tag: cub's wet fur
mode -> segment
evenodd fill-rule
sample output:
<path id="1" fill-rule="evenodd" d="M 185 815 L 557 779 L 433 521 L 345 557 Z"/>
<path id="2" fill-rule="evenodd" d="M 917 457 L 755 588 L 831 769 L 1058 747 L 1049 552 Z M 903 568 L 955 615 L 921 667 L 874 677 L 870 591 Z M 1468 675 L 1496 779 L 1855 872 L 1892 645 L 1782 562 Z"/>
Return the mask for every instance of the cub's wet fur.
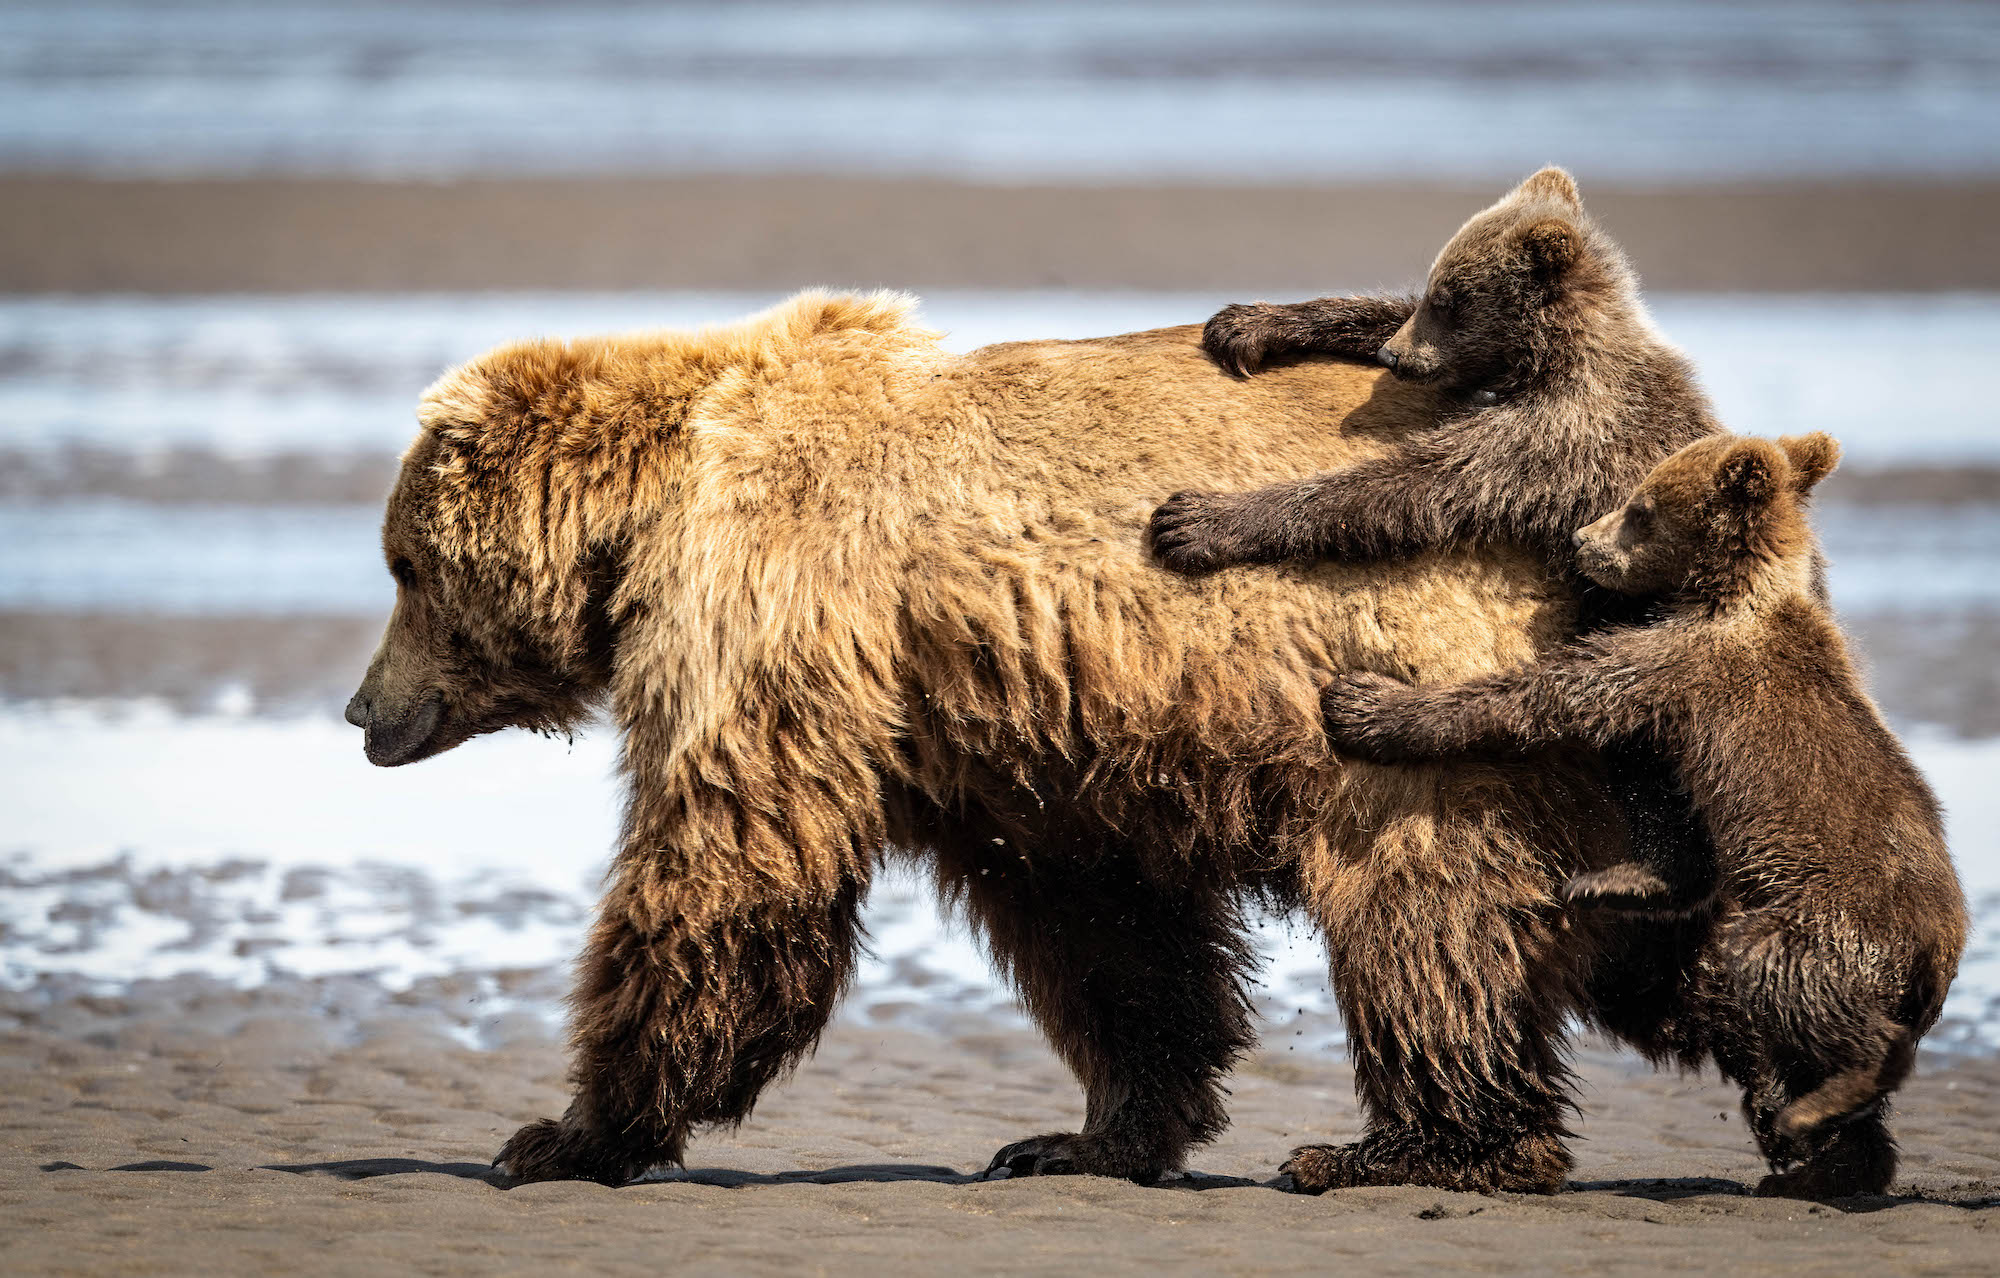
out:
<path id="1" fill-rule="evenodd" d="M 1908 1076 L 1919 1039 L 1937 1020 L 1966 939 L 1967 916 L 1933 795 L 1868 698 L 1814 582 L 1818 557 L 1803 509 L 1808 492 L 1835 465 L 1839 449 L 1824 433 L 1778 441 L 1714 438 L 1691 445 L 1657 468 L 1622 506 L 1577 533 L 1577 564 L 1606 588 L 1665 599 L 1667 614 L 1653 625 L 1610 628 L 1533 667 L 1458 685 L 1416 688 L 1366 674 L 1338 679 L 1324 697 L 1330 736 L 1343 752 L 1379 761 L 1508 756 L 1561 743 L 1602 744 L 1643 735 L 1657 742 L 1684 774 L 1714 839 L 1723 879 L 1714 936 L 1699 969 L 1716 1061 L 1746 1088 L 1745 1111 L 1774 1172 L 1759 1185 L 1761 1195 L 1828 1197 L 1885 1190 L 1895 1173 L 1896 1150 L 1886 1124 L 1887 1098 Z M 1624 866 L 1627 878 L 1671 895 L 1673 867 Z"/>

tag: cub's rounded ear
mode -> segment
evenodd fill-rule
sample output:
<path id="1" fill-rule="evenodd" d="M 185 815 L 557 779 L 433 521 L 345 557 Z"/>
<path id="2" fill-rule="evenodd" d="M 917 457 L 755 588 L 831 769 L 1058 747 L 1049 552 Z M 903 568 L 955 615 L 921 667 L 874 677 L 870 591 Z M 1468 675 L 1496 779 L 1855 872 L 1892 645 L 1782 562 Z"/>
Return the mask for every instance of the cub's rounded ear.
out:
<path id="1" fill-rule="evenodd" d="M 1576 210 L 1581 208 L 1580 196 L 1576 185 L 1570 174 L 1560 167 L 1548 166 L 1538 171 L 1523 181 L 1513 193 L 1516 197 L 1556 201 Z"/>
<path id="2" fill-rule="evenodd" d="M 1573 225 L 1563 219 L 1549 218 L 1532 223 L 1521 232 L 1521 243 L 1533 268 L 1540 277 L 1550 280 L 1559 278 L 1580 259 L 1583 251 L 1582 236 Z"/>
<path id="3" fill-rule="evenodd" d="M 1801 495 L 1808 493 L 1837 467 L 1841 454 L 1840 444 L 1826 433 L 1817 431 L 1805 435 L 1781 437 L 1777 442 L 1787 455 L 1791 466 L 1794 491 Z"/>
<path id="4" fill-rule="evenodd" d="M 1733 444 L 1717 464 L 1714 488 L 1715 499 L 1723 506 L 1738 510 L 1756 509 L 1770 502 L 1777 492 L 1776 473 L 1778 455 L 1774 447 L 1765 440 L 1748 439 Z"/>

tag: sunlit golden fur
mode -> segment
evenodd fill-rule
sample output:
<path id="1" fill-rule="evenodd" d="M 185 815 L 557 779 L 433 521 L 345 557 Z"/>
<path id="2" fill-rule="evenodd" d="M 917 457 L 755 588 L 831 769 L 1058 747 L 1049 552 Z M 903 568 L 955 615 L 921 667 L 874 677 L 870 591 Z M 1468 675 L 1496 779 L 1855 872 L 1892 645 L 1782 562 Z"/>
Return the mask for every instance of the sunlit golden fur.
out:
<path id="1" fill-rule="evenodd" d="M 601 692 L 623 737 L 628 807 L 612 880 L 581 966 L 572 1028 L 578 1099 L 564 1119 L 527 1126 L 500 1156 L 516 1176 L 620 1179 L 679 1156 L 691 1127 L 744 1118 L 761 1087 L 810 1048 L 851 970 L 860 898 L 887 849 L 922 857 L 985 934 L 1088 1093 L 1085 1127 L 1001 1151 L 1013 1170 L 1154 1175 L 1224 1125 L 1218 1080 L 1251 1039 L 1242 991 L 1250 961 L 1236 911 L 1246 892 L 1300 908 L 1327 934 L 1372 1135 L 1412 1147 L 1411 1177 L 1466 1187 L 1552 1189 L 1563 1177 L 1561 1023 L 1577 1002 L 1584 943 L 1569 933 L 1550 885 L 1617 852 L 1618 832 L 1580 759 L 1406 770 L 1340 765 L 1323 744 L 1317 698 L 1330 673 L 1359 668 L 1435 683 L 1520 665 L 1569 636 L 1573 601 L 1533 556 L 1494 549 L 1179 578 L 1149 561 L 1143 528 L 1162 496 L 1192 484 L 1254 487 L 1371 458 L 1436 418 L 1435 390 L 1337 362 L 1298 365 L 1237 382 L 1204 358 L 1195 326 L 1089 341 L 1016 343 L 948 354 L 900 296 L 803 294 L 735 328 L 507 346 L 446 375 L 428 394 L 384 532 L 387 554 L 412 570 L 360 704 L 384 723 L 435 695 L 445 724 L 396 762 L 503 725 L 497 692 L 460 714 L 461 676 L 424 651 L 486 654 L 475 682 L 504 688 L 509 651 L 526 651 L 559 688 L 519 721 L 561 724 Z"/>

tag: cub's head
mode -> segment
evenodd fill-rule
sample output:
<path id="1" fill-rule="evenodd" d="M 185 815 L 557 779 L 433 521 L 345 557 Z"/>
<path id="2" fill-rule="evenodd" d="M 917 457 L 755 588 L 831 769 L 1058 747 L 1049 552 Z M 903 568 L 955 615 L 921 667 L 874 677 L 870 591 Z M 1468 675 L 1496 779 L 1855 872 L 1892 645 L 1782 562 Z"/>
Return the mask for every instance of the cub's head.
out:
<path id="1" fill-rule="evenodd" d="M 407 454 L 388 502 L 382 533 L 384 564 L 396 583 L 396 602 L 377 651 L 345 715 L 366 732 L 364 751 L 371 762 L 390 767 L 428 758 L 477 735 L 513 726 L 556 733 L 574 727 L 599 702 L 611 679 L 615 629 L 612 606 L 621 561 L 615 523 L 596 519 L 593 507 L 632 499 L 628 485 L 599 473 L 602 432 L 592 429 L 588 349 L 557 343 L 533 343 L 503 349 L 450 373 L 427 393 L 419 413 L 424 428 Z M 620 472 L 627 478 L 638 468 L 628 455 Z"/>
<path id="2" fill-rule="evenodd" d="M 1774 571 L 1796 570 L 1799 586 L 1816 591 L 1817 552 L 1805 520 L 1804 507 L 1811 490 L 1838 464 L 1839 445 L 1823 431 L 1776 441 L 1719 435 L 1688 445 L 1655 468 L 1624 505 L 1575 533 L 1577 566 L 1592 581 L 1626 594 L 1713 598 L 1737 596 Z"/>
<path id="3" fill-rule="evenodd" d="M 1495 204 L 1471 218 L 1447 244 L 1434 263 L 1416 312 L 1380 350 L 1379 359 L 1399 376 L 1462 392 L 1503 394 L 1531 381 L 1540 367 L 1577 333 L 1641 314 L 1635 278 L 1619 249 L 1585 217 L 1575 184 L 1564 170 L 1551 167 L 1535 173 Z"/>

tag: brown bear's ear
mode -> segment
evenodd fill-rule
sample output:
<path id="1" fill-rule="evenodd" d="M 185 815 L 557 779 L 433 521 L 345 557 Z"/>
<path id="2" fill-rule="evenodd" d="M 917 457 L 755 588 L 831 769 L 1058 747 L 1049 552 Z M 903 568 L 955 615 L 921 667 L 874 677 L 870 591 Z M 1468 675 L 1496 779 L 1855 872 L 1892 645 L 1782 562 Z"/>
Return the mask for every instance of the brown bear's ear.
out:
<path id="1" fill-rule="evenodd" d="M 1773 446 L 1764 440 L 1748 439 L 1733 444 L 1718 462 L 1713 490 L 1716 503 L 1734 511 L 1747 512 L 1759 509 L 1771 501 L 1777 490 L 1775 474 L 1778 456 Z"/>
<path id="2" fill-rule="evenodd" d="M 1780 437 L 1778 444 L 1788 456 L 1792 470 L 1792 481 L 1795 492 L 1802 496 L 1809 492 L 1837 467 L 1841 453 L 1839 443 L 1824 432 L 1816 431 L 1805 435 Z"/>
<path id="3" fill-rule="evenodd" d="M 1580 196 L 1572 176 L 1560 167 L 1547 166 L 1526 179 L 1512 192 L 1516 197 L 1554 201 L 1575 209 L 1581 209 Z"/>
<path id="4" fill-rule="evenodd" d="M 1543 278 L 1552 280 L 1560 277 L 1580 259 L 1583 250 L 1582 237 L 1575 227 L 1563 219 L 1549 218 L 1530 224 L 1521 234 L 1522 244 L 1536 273 Z"/>

